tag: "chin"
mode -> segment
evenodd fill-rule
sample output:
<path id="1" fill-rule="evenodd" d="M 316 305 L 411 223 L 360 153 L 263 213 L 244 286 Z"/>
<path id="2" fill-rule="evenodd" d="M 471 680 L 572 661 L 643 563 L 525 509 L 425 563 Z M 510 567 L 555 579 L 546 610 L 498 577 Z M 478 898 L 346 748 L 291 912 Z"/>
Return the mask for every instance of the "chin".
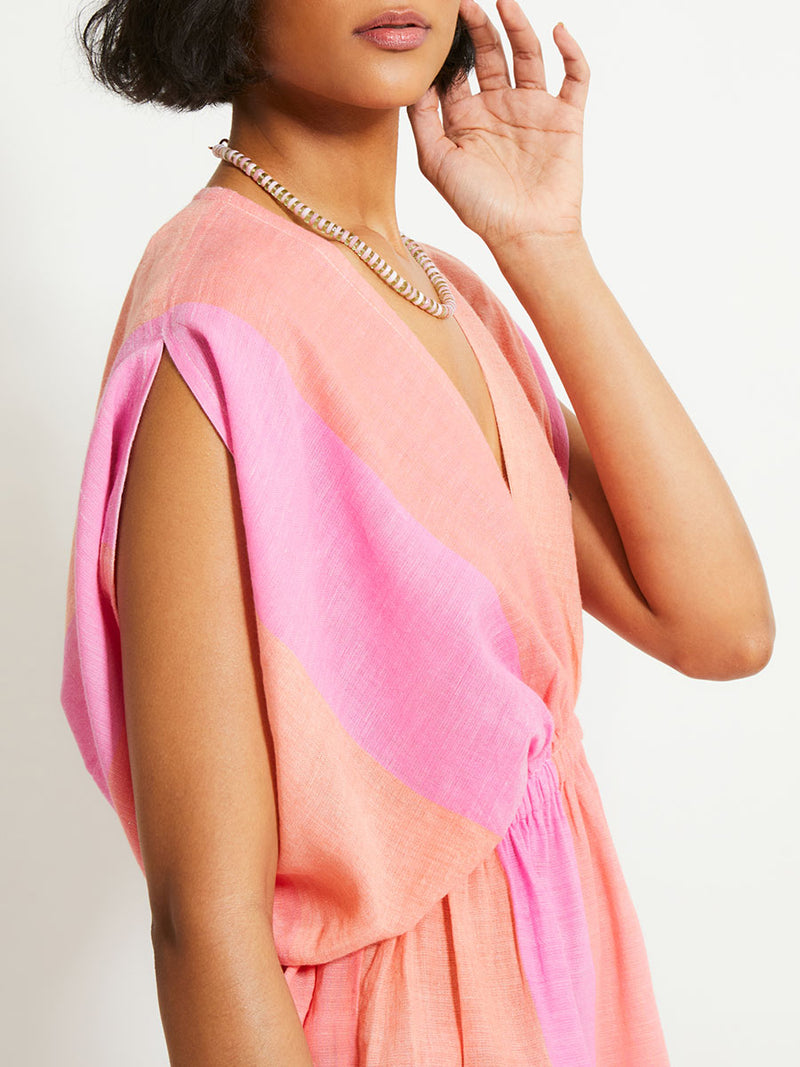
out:
<path id="1" fill-rule="evenodd" d="M 422 97 L 436 76 L 435 72 L 431 75 L 419 76 L 380 80 L 376 78 L 363 93 L 354 93 L 349 102 L 368 109 L 383 110 L 404 108 L 414 103 Z"/>

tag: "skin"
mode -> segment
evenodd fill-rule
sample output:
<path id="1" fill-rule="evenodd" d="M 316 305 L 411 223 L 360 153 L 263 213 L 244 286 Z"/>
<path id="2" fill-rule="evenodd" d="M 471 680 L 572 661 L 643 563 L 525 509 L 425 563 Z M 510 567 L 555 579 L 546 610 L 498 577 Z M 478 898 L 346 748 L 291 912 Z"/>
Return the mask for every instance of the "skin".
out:
<path id="1" fill-rule="evenodd" d="M 513 52 L 513 79 L 501 52 L 499 32 L 475 0 L 413 0 L 433 28 L 423 46 L 407 53 L 386 53 L 352 36 L 353 29 L 383 9 L 371 0 L 269 0 L 264 9 L 261 50 L 271 81 L 242 95 L 234 104 L 229 141 L 319 211 L 360 235 L 424 292 L 436 294 L 402 243 L 394 205 L 398 130 L 404 108 L 415 136 L 420 168 L 466 225 L 483 238 L 534 323 L 567 391 L 573 526 L 584 607 L 626 639 L 685 673 L 704 678 L 736 678 L 761 670 L 771 654 L 775 626 L 764 576 L 744 520 L 708 449 L 593 264 L 581 227 L 583 117 L 590 73 L 580 48 L 563 26 L 553 31 L 566 71 L 558 95 L 547 92 L 538 39 L 515 0 L 498 0 L 497 13 Z M 120 520 L 116 565 L 127 732 L 138 824 L 150 900 L 159 1001 L 172 1067 L 310 1065 L 312 1058 L 272 940 L 271 916 L 279 844 L 275 763 L 261 676 L 257 633 L 233 460 L 164 351 L 132 447 Z M 464 396 L 501 468 L 503 459 L 489 396 L 474 355 L 454 320 L 435 320 L 389 289 L 348 248 L 332 244 L 418 336 Z M 479 92 L 464 86 L 441 101 L 427 91 L 449 50 L 459 9 L 477 45 Z M 294 220 L 241 172 L 222 162 L 209 180 Z"/>

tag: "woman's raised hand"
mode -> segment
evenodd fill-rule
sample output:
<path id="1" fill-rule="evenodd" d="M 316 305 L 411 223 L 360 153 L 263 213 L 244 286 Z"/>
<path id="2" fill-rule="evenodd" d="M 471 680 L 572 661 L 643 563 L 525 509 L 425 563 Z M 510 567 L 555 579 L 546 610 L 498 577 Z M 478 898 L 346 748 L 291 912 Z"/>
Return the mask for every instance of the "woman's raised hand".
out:
<path id="1" fill-rule="evenodd" d="M 531 236 L 554 237 L 581 237 L 582 155 L 583 118 L 590 71 L 582 50 L 560 22 L 552 34 L 563 59 L 565 75 L 557 96 L 547 92 L 540 42 L 517 0 L 497 0 L 497 8 L 512 50 L 514 79 L 513 86 L 498 32 L 476 0 L 461 0 L 460 12 L 474 43 L 479 93 L 474 95 L 466 79 L 440 99 L 435 87 L 407 109 L 417 147 L 420 169 L 464 222 L 496 252 L 510 240 Z"/>

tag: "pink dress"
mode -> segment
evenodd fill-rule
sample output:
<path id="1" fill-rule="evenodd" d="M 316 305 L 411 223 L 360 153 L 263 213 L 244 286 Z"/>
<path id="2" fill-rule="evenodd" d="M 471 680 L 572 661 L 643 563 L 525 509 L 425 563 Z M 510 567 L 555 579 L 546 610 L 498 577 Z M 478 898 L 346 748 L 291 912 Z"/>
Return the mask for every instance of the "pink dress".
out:
<path id="1" fill-rule="evenodd" d="M 275 943 L 317 1067 L 664 1067 L 668 1061 L 640 927 L 613 845 L 574 709 L 580 678 L 582 615 L 567 487 L 568 441 L 563 416 L 535 350 L 500 301 L 466 265 L 441 250 L 423 244 L 454 290 L 457 319 L 483 370 L 496 415 L 509 485 L 465 400 L 416 336 L 330 240 L 225 188 L 204 188 L 151 238 L 130 286 L 106 365 L 83 473 L 69 578 L 62 702 L 87 768 L 118 814 L 136 859 L 141 861 L 125 728 L 113 558 L 129 450 L 164 347 L 235 460 L 257 619 L 261 663 L 277 768 L 279 851 L 273 922 Z"/>

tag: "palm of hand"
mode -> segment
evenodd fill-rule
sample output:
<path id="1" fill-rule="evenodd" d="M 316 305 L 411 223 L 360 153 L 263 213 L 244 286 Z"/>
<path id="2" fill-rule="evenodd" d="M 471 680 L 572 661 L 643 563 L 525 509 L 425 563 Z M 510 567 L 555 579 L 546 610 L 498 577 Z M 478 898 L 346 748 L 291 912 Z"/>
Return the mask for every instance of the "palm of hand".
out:
<path id="1" fill-rule="evenodd" d="M 566 75 L 559 96 L 553 96 L 544 89 L 544 71 L 539 41 L 515 0 L 500 0 L 499 6 L 513 49 L 516 87 L 512 87 L 499 36 L 475 0 L 462 0 L 462 12 L 476 47 L 476 71 L 481 91 L 474 95 L 466 82 L 454 87 L 441 100 L 432 88 L 408 112 L 417 145 L 420 168 L 462 220 L 493 248 L 520 234 L 563 235 L 580 233 L 581 224 L 583 107 L 588 83 L 588 67 L 578 46 L 561 26 L 554 35 L 565 62 Z"/>
<path id="2" fill-rule="evenodd" d="M 579 230 L 582 186 L 582 113 L 540 90 L 534 89 L 491 90 L 450 104 L 444 127 L 446 135 L 461 151 L 447 154 L 437 161 L 440 171 L 426 174 L 469 227 L 482 235 L 490 245 L 511 231 L 517 235 L 524 230 L 571 233 Z"/>

